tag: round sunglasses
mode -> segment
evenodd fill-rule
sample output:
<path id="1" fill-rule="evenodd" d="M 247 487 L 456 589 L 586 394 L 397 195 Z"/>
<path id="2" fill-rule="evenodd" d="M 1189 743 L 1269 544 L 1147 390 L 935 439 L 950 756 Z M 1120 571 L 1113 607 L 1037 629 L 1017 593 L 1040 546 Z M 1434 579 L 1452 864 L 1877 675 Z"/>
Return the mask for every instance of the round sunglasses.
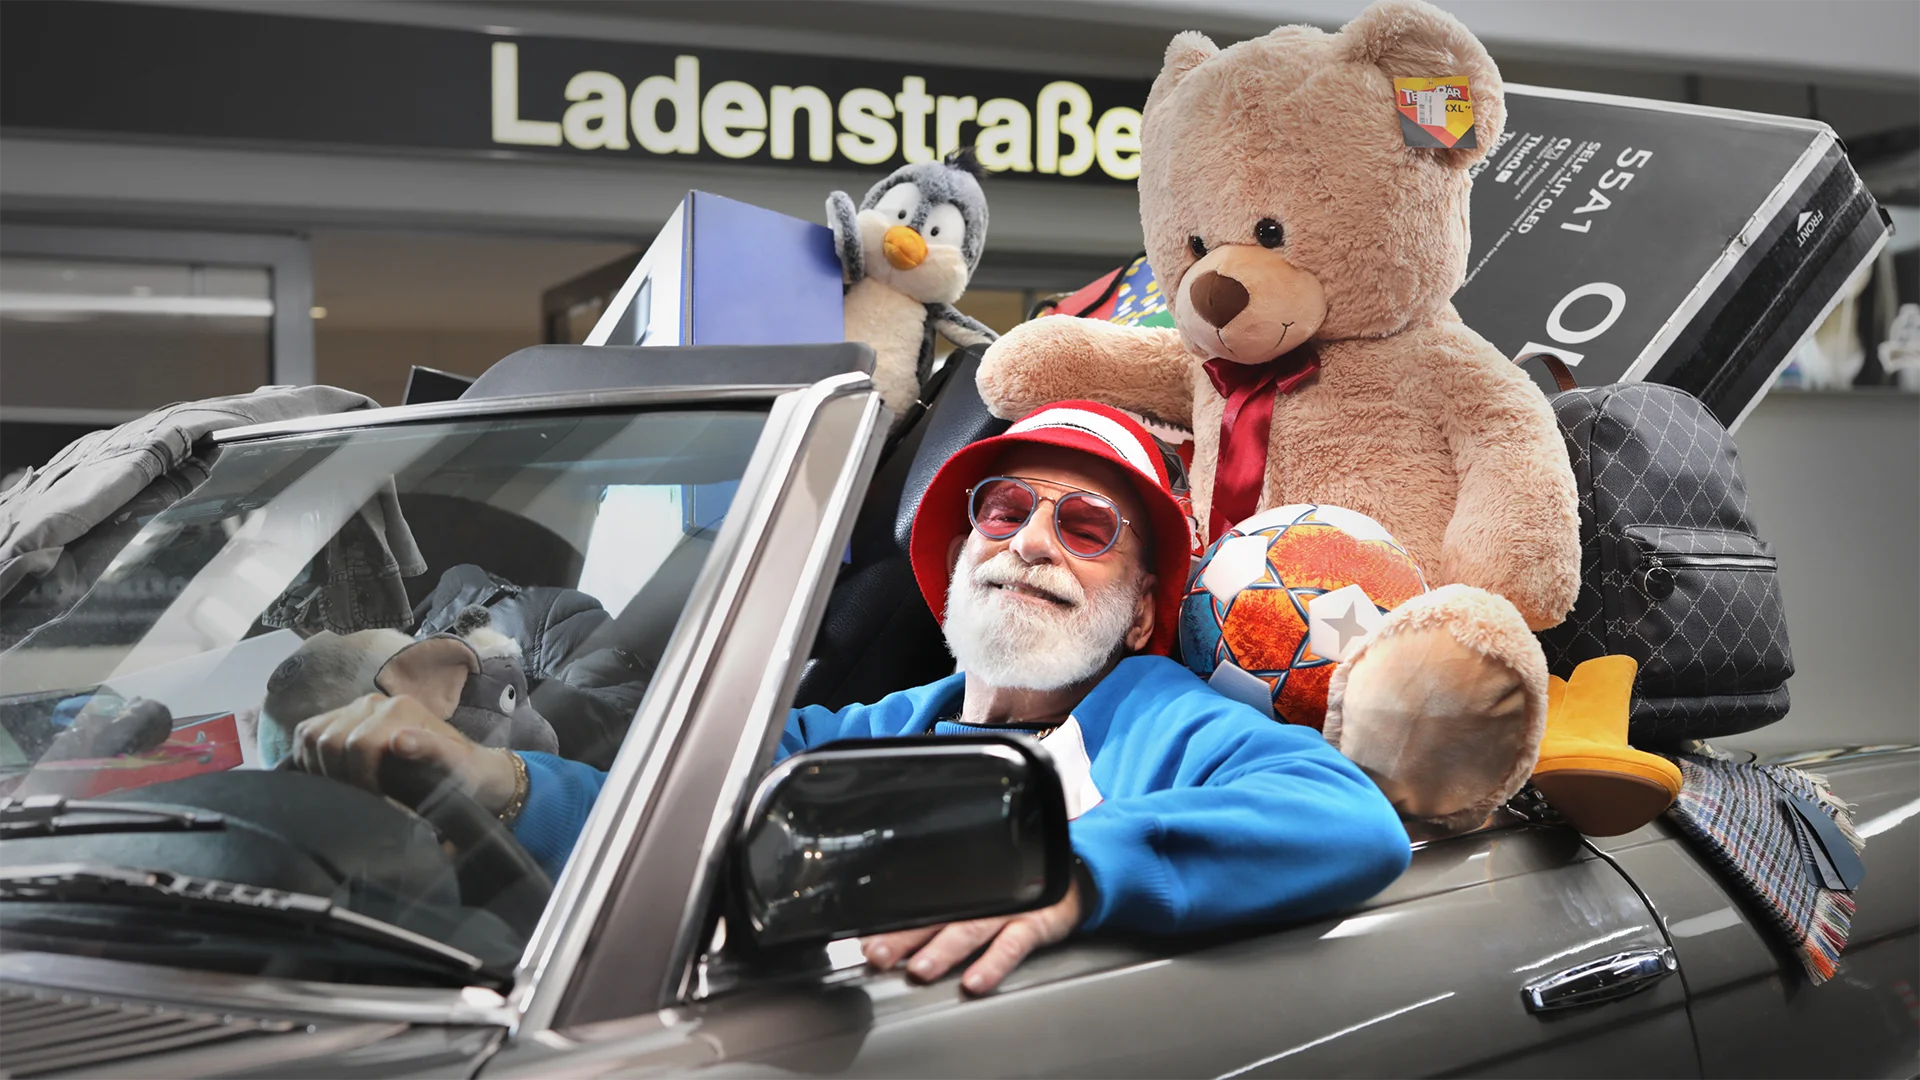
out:
<path id="1" fill-rule="evenodd" d="M 1090 560 L 1104 554 L 1117 544 L 1122 527 L 1132 527 L 1132 523 L 1122 516 L 1116 504 L 1104 496 L 1043 480 L 1030 480 L 1007 476 L 985 478 L 969 490 L 969 518 L 974 530 L 994 541 L 1011 539 L 1029 522 L 1042 502 L 1054 503 L 1053 521 L 1055 534 L 1063 550 L 1076 557 Z M 1041 497 L 1033 487 L 1034 483 L 1063 488 L 1067 492 L 1055 498 Z"/>

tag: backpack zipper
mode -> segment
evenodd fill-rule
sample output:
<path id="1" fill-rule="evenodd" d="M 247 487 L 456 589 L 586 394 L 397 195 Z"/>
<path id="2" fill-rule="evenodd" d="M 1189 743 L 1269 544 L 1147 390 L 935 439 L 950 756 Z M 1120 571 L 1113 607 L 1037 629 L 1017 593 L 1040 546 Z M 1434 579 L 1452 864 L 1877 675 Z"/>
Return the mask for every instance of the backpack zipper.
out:
<path id="1" fill-rule="evenodd" d="M 1772 571 L 1777 569 L 1777 562 L 1772 556 L 1707 553 L 1676 554 L 1648 553 L 1640 578 L 1640 585 L 1643 592 L 1656 601 L 1666 599 L 1674 590 L 1673 570 L 1677 568 L 1732 569 L 1759 571 Z"/>
<path id="2" fill-rule="evenodd" d="M 1688 567 L 1722 569 L 1776 569 L 1776 559 L 1770 556 L 1733 554 L 1711 554 L 1707 553 L 1689 554 L 1664 553 L 1648 555 L 1651 565 L 1671 567 Z"/>

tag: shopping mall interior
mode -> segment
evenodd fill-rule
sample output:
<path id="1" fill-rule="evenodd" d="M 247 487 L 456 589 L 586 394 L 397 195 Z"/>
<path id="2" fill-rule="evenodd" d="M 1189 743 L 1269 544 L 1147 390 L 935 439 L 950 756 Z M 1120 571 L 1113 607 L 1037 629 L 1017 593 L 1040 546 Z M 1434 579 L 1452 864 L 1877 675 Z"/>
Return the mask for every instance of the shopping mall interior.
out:
<path id="1" fill-rule="evenodd" d="M 1172 33 L 1197 28 L 1224 45 L 1293 21 L 1335 28 L 1361 8 L 1357 0 L 815 0 L 328 3 L 320 0 L 49 4 L 14 0 L 0 7 L 6 49 L 0 107 L 0 421 L 9 470 L 44 459 L 71 437 L 171 401 L 245 390 L 263 383 L 328 382 L 397 405 L 415 366 L 471 376 L 521 346 L 581 340 L 626 272 L 689 190 L 704 190 L 819 223 L 830 191 L 864 192 L 899 141 L 935 153 L 979 131 L 994 107 L 1023 137 L 989 152 L 990 238 L 961 308 L 999 330 L 1132 259 L 1143 247 L 1125 140 Z M 1783 550 L 1806 549 L 1787 579 L 1798 644 L 1828 659 L 1802 665 L 1805 681 L 1868 695 L 1869 712 L 1908 712 L 1915 627 L 1876 602 L 1889 583 L 1848 574 L 1847 545 L 1918 548 L 1916 377 L 1880 363 L 1899 306 L 1920 301 L 1920 85 L 1913 4 L 1783 2 L 1547 4 L 1461 0 L 1451 7 L 1486 42 L 1508 84 L 1808 118 L 1830 125 L 1895 232 L 1739 433 L 1761 514 Z M 697 136 L 692 116 L 662 127 L 685 78 L 739 88 L 762 126 Z M 776 91 L 832 87 L 844 115 L 862 84 L 884 114 L 885 147 L 832 124 L 825 95 L 799 102 Z M 590 74 L 623 95 L 651 87 L 656 112 L 572 121 Z M 1057 119 L 1029 112 L 1048 93 L 1086 100 L 1101 123 L 1085 154 Z M 1913 561 L 1902 560 L 1895 594 L 1920 592 Z M 458 59 L 491 40 L 493 69 Z"/>

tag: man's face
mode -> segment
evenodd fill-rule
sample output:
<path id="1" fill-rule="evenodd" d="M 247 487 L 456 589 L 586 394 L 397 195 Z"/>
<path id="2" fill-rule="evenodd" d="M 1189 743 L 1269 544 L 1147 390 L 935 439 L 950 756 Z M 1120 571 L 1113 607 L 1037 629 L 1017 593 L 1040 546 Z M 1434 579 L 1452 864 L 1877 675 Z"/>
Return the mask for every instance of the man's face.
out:
<path id="1" fill-rule="evenodd" d="M 1042 499 L 1025 525 L 1010 538 L 995 541 L 975 531 L 964 540 L 950 583 L 945 627 L 948 644 L 962 668 L 996 687 L 1042 690 L 1058 689 L 1091 678 L 1119 652 L 1142 649 L 1153 633 L 1153 577 L 1147 571 L 1151 556 L 1143 537 L 1150 534 L 1145 508 L 1120 466 L 1068 449 L 1022 446 L 1008 452 L 994 471 L 1027 481 Z M 1058 499 L 1074 491 L 1093 492 L 1114 502 L 1129 522 L 1112 548 L 1091 559 L 1068 554 L 1055 532 L 1054 515 Z"/>

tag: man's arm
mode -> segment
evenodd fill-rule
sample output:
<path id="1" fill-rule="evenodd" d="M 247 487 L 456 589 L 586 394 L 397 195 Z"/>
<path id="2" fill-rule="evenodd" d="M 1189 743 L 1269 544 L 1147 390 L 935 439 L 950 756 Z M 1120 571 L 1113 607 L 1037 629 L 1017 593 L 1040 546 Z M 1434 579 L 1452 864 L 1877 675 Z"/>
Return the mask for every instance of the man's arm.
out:
<path id="1" fill-rule="evenodd" d="M 519 753 L 527 768 L 528 788 L 525 806 L 511 827 L 516 838 L 552 878 L 557 878 L 567 861 L 608 774 L 589 765 L 548 754 L 533 752 Z"/>
<path id="2" fill-rule="evenodd" d="M 1410 862 L 1410 841 L 1393 808 L 1370 780 L 1311 729 L 1274 723 L 1235 703 L 1201 704 L 1199 713 L 1165 725 L 1162 743 L 1172 758 L 1121 762 L 1129 773 L 1161 772 L 1147 791 L 1115 794 L 1071 824 L 1073 847 L 1089 872 L 1095 888 L 1081 928 L 1168 934 L 1315 915 L 1363 900 L 1392 882 Z M 1202 701 L 1198 694 L 1185 694 L 1174 703 L 1191 709 Z"/>
<path id="3" fill-rule="evenodd" d="M 515 776 L 508 753 L 478 747 L 411 697 L 392 698 L 375 694 L 301 724 L 295 731 L 293 762 L 298 767 L 379 792 L 378 764 L 389 753 L 446 769 L 485 810 L 500 814 L 512 800 Z M 605 782 L 607 773 L 590 765 L 549 754 L 522 751 L 528 782 L 525 805 L 511 825 L 516 838 L 552 877 L 559 876 Z M 775 759 L 837 739 L 905 734 L 916 728 L 929 701 L 943 692 L 942 683 L 894 694 L 872 706 L 853 705 L 836 712 L 813 706 L 791 711 Z"/>
<path id="4" fill-rule="evenodd" d="M 520 756 L 526 762 L 529 786 L 525 807 L 512 826 L 516 838 L 553 878 L 563 869 L 605 782 L 606 773 L 589 765 L 547 754 L 523 751 Z M 819 743 L 839 736 L 838 715 L 812 708 L 794 711 L 789 717 L 775 760 L 779 760 L 806 748 L 809 734 Z"/>
<path id="5" fill-rule="evenodd" d="M 909 974 L 923 981 L 938 978 L 986 946 L 961 979 L 967 993 L 988 993 L 1035 948 L 1059 942 L 1078 929 L 1115 929 L 1162 935 L 1309 916 L 1362 900 L 1392 882 L 1410 861 L 1410 841 L 1391 805 L 1370 780 L 1311 729 L 1279 724 L 1212 692 L 1182 669 L 1165 661 L 1139 661 L 1082 705 L 1092 711 L 1120 710 L 1106 734 L 1114 768 L 1097 770 L 1108 798 L 1069 825 L 1079 865 L 1067 897 L 1055 906 L 1017 915 L 879 935 L 862 942 L 869 964 L 884 971 L 905 961 Z"/>
<path id="6" fill-rule="evenodd" d="M 517 839 L 551 875 L 556 877 L 566 862 L 605 782 L 606 773 L 589 765 L 547 754 L 527 752 L 520 755 L 527 765 L 529 787 L 526 804 L 512 827 Z M 790 712 L 776 755 L 776 761 L 813 746 L 840 739 L 900 733 L 891 729 L 910 722 L 914 710 L 905 694 L 895 695 L 875 706 L 849 706 L 836 713 L 815 705 Z"/>
<path id="7" fill-rule="evenodd" d="M 294 767 L 380 793 L 380 760 L 389 755 L 443 769 L 482 809 L 499 815 L 513 800 L 516 780 L 510 753 L 478 746 L 416 699 L 372 694 L 341 708 L 304 721 L 294 730 L 291 763 Z M 606 774 L 587 765 L 550 755 L 530 752 L 519 755 L 527 767 L 528 789 L 523 811 L 511 826 L 518 840 L 552 877 L 563 867 Z"/>

